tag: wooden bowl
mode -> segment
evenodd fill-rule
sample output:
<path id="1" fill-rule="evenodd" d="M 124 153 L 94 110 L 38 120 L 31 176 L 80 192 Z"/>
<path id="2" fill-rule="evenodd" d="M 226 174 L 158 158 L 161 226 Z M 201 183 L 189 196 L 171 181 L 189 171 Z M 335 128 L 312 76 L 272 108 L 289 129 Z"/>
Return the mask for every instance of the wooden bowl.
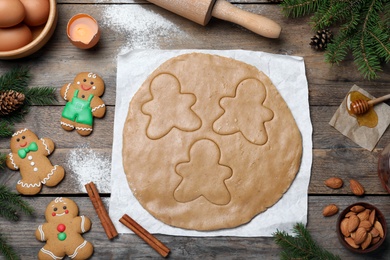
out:
<path id="1" fill-rule="evenodd" d="M 56 0 L 49 0 L 50 8 L 49 16 L 46 24 L 33 29 L 32 31 L 33 37 L 33 41 L 26 45 L 20 48 L 14 50 L 8 51 L 0 51 L 0 59 L 6 60 L 9 59 L 16 59 L 20 58 L 25 57 L 34 53 L 44 46 L 48 41 L 54 32 L 57 24 L 58 16 Z"/>
<path id="2" fill-rule="evenodd" d="M 376 207 L 370 204 L 362 202 L 358 202 L 360 203 L 356 203 L 349 206 L 341 212 L 338 218 L 336 228 L 338 237 L 341 244 L 348 249 L 353 252 L 361 254 L 369 253 L 374 251 L 380 247 L 383 243 L 386 238 L 387 234 L 387 227 L 386 220 L 384 216 L 380 210 Z M 371 210 L 375 209 L 376 214 L 376 218 L 381 224 L 383 228 L 384 234 L 383 238 L 380 239 L 376 244 L 368 246 L 366 249 L 356 248 L 353 247 L 347 243 L 344 236 L 341 231 L 340 226 L 341 221 L 345 218 L 345 215 L 349 212 L 352 207 L 357 206 L 355 205 L 359 205 Z"/>

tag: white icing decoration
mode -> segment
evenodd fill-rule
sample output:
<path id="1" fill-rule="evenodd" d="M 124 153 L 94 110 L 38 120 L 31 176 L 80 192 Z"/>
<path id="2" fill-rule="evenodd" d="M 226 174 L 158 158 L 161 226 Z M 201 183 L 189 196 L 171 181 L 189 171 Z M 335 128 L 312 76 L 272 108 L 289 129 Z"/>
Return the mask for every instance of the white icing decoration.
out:
<path id="1" fill-rule="evenodd" d="M 63 202 L 63 198 L 62 197 L 58 197 L 53 201 L 56 203 Z"/>
<path id="2" fill-rule="evenodd" d="M 41 183 L 30 184 L 22 182 L 20 179 L 17 183 L 17 184 L 22 186 L 24 188 L 39 187 L 41 186 Z"/>
<path id="3" fill-rule="evenodd" d="M 82 233 L 85 233 L 85 226 L 84 228 L 85 224 L 85 217 L 84 216 L 80 216 L 82 220 L 81 223 L 81 229 Z"/>
<path id="4" fill-rule="evenodd" d="M 78 250 L 79 250 L 85 246 L 87 242 L 85 239 L 84 242 L 78 246 L 75 250 L 75 252 L 71 255 L 68 256 L 73 259 L 74 258 L 77 256 L 78 252 Z"/>
<path id="5" fill-rule="evenodd" d="M 13 134 L 12 137 L 16 136 L 28 130 L 27 128 L 20 130 Z"/>
<path id="6" fill-rule="evenodd" d="M 71 83 L 68 83 L 68 84 L 65 91 L 64 96 L 64 100 L 66 100 L 67 102 L 67 99 L 68 101 L 67 96 Z"/>
<path id="7" fill-rule="evenodd" d="M 88 74 L 89 79 L 90 78 L 93 77 L 91 78 L 96 78 L 97 77 L 96 74 L 95 74 L 91 72 Z"/>
<path id="8" fill-rule="evenodd" d="M 41 241 L 45 241 L 45 237 L 42 227 L 43 229 L 43 225 L 39 225 L 38 229 L 40 233 L 41 237 L 40 241 L 41 239 Z"/>
<path id="9" fill-rule="evenodd" d="M 49 151 L 48 147 L 43 138 L 40 139 L 45 147 L 46 152 L 47 150 L 48 155 L 50 155 L 50 149 Z"/>
<path id="10" fill-rule="evenodd" d="M 42 247 L 41 251 L 46 254 L 53 258 L 54 260 L 57 259 L 63 259 L 63 257 L 59 257 L 55 255 L 50 251 L 43 248 Z"/>
<path id="11" fill-rule="evenodd" d="M 35 162 L 31 162 L 30 165 L 33 166 L 35 165 Z"/>
<path id="12" fill-rule="evenodd" d="M 92 109 L 92 113 L 93 112 L 101 108 L 105 107 L 105 104 L 101 104 L 103 105 L 100 105 Z"/>
<path id="13" fill-rule="evenodd" d="M 34 172 L 37 172 L 38 170 L 37 166 L 36 168 L 35 166 L 33 169 Z"/>
<path id="14" fill-rule="evenodd" d="M 74 128 L 74 126 L 72 125 L 61 121 L 61 125 L 64 125 L 72 128 L 73 130 Z"/>
<path id="15" fill-rule="evenodd" d="M 18 170 L 19 169 L 17 165 L 15 163 L 13 159 L 13 154 L 11 153 L 8 155 L 10 156 L 9 159 L 10 159 L 12 166 L 13 164 L 14 169 Z"/>
<path id="16" fill-rule="evenodd" d="M 76 127 L 76 130 L 88 131 L 92 131 L 92 128 L 86 128 L 80 127 Z"/>
<path id="17" fill-rule="evenodd" d="M 40 182 L 44 184 L 50 179 L 50 178 L 54 173 L 54 172 L 57 168 L 58 165 L 55 165 L 53 169 L 52 169 L 50 173 L 48 173 L 48 175 Z"/>

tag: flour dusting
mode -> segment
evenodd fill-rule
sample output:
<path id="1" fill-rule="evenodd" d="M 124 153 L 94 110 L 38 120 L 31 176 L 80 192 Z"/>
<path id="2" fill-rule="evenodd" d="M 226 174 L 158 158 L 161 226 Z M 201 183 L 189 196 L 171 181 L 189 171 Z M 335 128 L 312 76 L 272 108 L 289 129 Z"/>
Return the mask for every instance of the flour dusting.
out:
<path id="1" fill-rule="evenodd" d="M 102 22 L 102 26 L 107 27 L 116 32 L 126 35 L 127 41 L 126 45 L 122 51 L 127 51 L 133 49 L 158 49 L 160 45 L 159 41 L 163 40 L 165 41 L 173 35 L 181 32 L 177 25 L 171 22 L 159 14 L 148 8 L 148 6 L 144 7 L 136 5 L 114 5 L 112 6 L 107 6 L 103 13 Z"/>
<path id="2" fill-rule="evenodd" d="M 93 150 L 87 145 L 82 145 L 75 149 L 71 150 L 67 158 L 67 164 L 71 174 L 77 179 L 79 187 L 81 191 L 85 191 L 84 185 L 92 181 L 96 185 L 99 192 L 110 192 L 111 158 L 107 158 L 107 156 L 98 153 Z"/>

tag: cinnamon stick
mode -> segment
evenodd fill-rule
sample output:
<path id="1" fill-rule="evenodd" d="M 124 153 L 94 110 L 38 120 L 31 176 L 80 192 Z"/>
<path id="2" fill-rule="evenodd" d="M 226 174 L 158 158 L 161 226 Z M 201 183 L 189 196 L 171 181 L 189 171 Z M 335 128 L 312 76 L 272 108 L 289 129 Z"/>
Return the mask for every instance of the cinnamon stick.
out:
<path id="1" fill-rule="evenodd" d="M 118 235 L 118 233 L 110 218 L 106 209 L 103 204 L 97 189 L 94 183 L 92 182 L 91 182 L 85 185 L 86 189 L 90 199 L 100 220 L 108 239 L 112 239 Z"/>
<path id="2" fill-rule="evenodd" d="M 167 247 L 160 241 L 141 226 L 134 220 L 129 216 L 125 213 L 119 221 L 124 225 L 130 229 L 137 235 L 143 239 L 146 242 L 162 256 L 165 257 L 169 254 L 170 250 L 168 247 Z"/>

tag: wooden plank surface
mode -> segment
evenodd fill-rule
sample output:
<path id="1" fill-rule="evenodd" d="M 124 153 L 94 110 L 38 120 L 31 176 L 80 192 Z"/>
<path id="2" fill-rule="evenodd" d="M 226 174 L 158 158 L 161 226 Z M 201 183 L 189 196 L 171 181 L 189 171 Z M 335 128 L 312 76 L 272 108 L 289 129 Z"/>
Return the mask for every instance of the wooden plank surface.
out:
<path id="1" fill-rule="evenodd" d="M 338 242 L 335 230 L 337 215 L 329 218 L 322 217 L 322 208 L 329 203 L 335 203 L 342 209 L 357 201 L 369 202 L 379 207 L 390 222 L 389 196 L 381 186 L 377 174 L 377 160 L 382 149 L 390 143 L 390 133 L 387 129 L 374 151 L 370 152 L 358 146 L 329 125 L 329 121 L 354 83 L 377 97 L 390 92 L 390 66 L 386 65 L 377 80 L 367 81 L 358 73 L 350 55 L 340 66 L 332 66 L 324 62 L 323 53 L 312 50 L 309 45 L 310 37 L 314 34 L 309 25 L 309 18 L 289 19 L 284 17 L 279 6 L 263 0 L 256 1 L 242 0 L 229 2 L 245 10 L 265 15 L 281 24 L 283 30 L 280 40 L 266 39 L 236 25 L 213 18 L 207 26 L 203 27 L 142 0 L 58 0 L 59 21 L 54 35 L 44 48 L 31 56 L 18 60 L 0 61 L 0 75 L 17 65 L 30 65 L 33 78 L 30 86 L 53 86 L 59 89 L 81 71 L 93 71 L 105 78 L 106 90 L 103 99 L 108 107 L 105 118 L 95 120 L 93 135 L 85 138 L 73 133 L 63 131 L 59 123 L 59 117 L 65 103 L 58 94 L 58 104 L 52 106 L 32 107 L 24 122 L 17 124 L 16 128 L 29 127 L 41 137 L 48 137 L 56 141 L 56 150 L 51 157 L 53 163 L 63 165 L 68 172 L 73 172 L 69 157 L 80 145 L 84 145 L 110 162 L 111 154 L 116 93 L 116 71 L 117 55 L 121 52 L 134 49 L 241 49 L 304 57 L 309 88 L 310 114 L 313 126 L 313 160 L 311 180 L 308 190 L 309 198 L 308 227 L 316 241 L 322 246 L 345 259 L 390 259 L 389 238 L 383 248 L 374 254 L 359 256 L 348 251 Z M 37 252 L 44 245 L 34 238 L 34 232 L 38 225 L 44 222 L 43 212 L 48 202 L 58 196 L 71 196 L 79 205 L 81 213 L 92 218 L 93 229 L 84 236 L 95 245 L 94 259 L 156 259 L 160 256 L 135 235 L 121 235 L 111 242 L 107 239 L 91 204 L 76 173 L 67 175 L 59 186 L 54 188 L 44 187 L 40 195 L 24 198 L 35 208 L 36 214 L 32 217 L 23 216 L 17 224 L 0 219 L 0 230 L 17 250 L 22 259 L 36 259 Z M 272 238 L 253 238 L 227 237 L 203 238 L 156 235 L 172 250 L 169 258 L 176 259 L 279 259 L 280 248 L 274 243 Z M 80 12 L 88 13 L 98 19 L 102 32 L 100 43 L 92 50 L 80 50 L 71 45 L 66 36 L 66 25 L 71 16 Z M 1 171 L 0 182 L 13 189 L 20 176 L 17 172 L 6 169 Z M 366 189 L 366 196 L 361 198 L 352 195 L 347 182 L 352 178 L 359 179 Z M 109 207 L 110 180 L 104 176 L 96 176 L 100 181 L 99 185 L 105 204 Z M 346 183 L 340 190 L 331 190 L 323 184 L 324 180 L 335 175 L 340 176 Z M 0 152 L 9 153 L 9 138 L 0 138 Z"/>

